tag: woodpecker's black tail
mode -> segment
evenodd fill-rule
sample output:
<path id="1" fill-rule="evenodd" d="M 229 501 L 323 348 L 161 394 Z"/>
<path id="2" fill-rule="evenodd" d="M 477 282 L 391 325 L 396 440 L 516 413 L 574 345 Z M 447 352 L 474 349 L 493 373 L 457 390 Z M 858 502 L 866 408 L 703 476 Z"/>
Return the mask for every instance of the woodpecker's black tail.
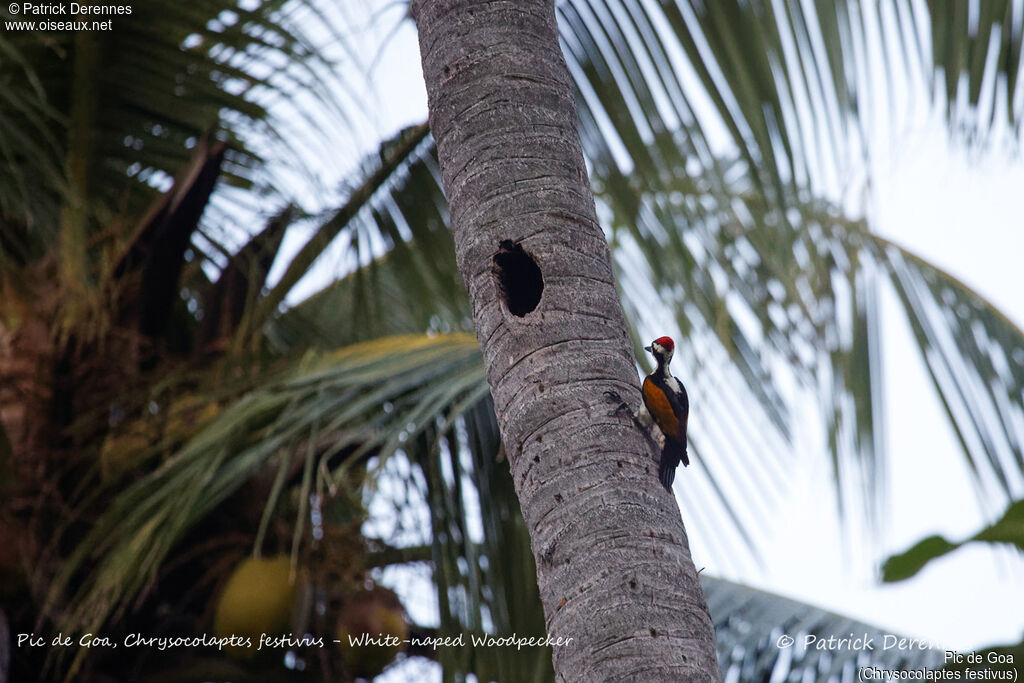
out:
<path id="1" fill-rule="evenodd" d="M 685 466 L 688 466 L 689 462 L 685 443 L 681 443 L 673 439 L 666 438 L 662 451 L 659 468 L 659 478 L 663 486 L 670 492 L 671 492 L 677 466 L 681 463 Z"/>

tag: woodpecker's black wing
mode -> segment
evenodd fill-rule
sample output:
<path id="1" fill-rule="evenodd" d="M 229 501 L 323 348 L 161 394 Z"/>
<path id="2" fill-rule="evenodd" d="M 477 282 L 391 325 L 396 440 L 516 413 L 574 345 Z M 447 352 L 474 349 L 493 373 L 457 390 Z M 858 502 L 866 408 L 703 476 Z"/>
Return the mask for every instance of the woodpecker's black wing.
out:
<path id="1" fill-rule="evenodd" d="M 684 384 L 678 378 L 674 378 L 680 389 L 679 393 L 670 392 L 675 398 L 679 406 L 679 411 L 682 416 L 679 441 L 682 448 L 680 460 L 684 466 L 689 466 L 689 461 L 687 451 L 687 436 L 689 403 L 688 396 Z"/>

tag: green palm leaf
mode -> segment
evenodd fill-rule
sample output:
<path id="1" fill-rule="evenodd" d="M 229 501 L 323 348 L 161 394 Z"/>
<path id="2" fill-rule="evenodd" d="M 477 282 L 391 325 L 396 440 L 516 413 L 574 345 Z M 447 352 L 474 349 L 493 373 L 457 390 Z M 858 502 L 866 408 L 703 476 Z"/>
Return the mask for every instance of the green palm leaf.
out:
<path id="1" fill-rule="evenodd" d="M 429 338 L 421 336 L 389 337 L 310 357 L 266 385 L 246 393 L 152 471 L 114 497 L 52 583 L 46 611 L 54 610 L 64 596 L 70 598 L 69 607 L 57 620 L 67 632 L 94 632 L 110 619 L 123 615 L 135 598 L 153 586 L 166 559 L 185 535 L 271 460 L 304 452 L 310 443 L 319 445 L 314 468 L 329 489 L 335 486 L 342 471 L 358 458 L 373 453 L 381 462 L 440 425 L 442 432 L 487 395 L 483 368 L 475 338 L 460 334 Z M 70 597 L 63 593 L 84 568 L 85 580 L 76 580 Z M 344 452 L 348 457 L 340 463 L 335 457 Z"/>
<path id="2" fill-rule="evenodd" d="M 826 681 L 854 676 L 863 667 L 905 671 L 936 668 L 943 663 L 943 653 L 926 641 L 905 638 L 859 621 L 776 595 L 712 577 L 702 576 L 702 583 L 715 626 L 718 643 L 718 656 L 725 680 L 775 680 Z"/>

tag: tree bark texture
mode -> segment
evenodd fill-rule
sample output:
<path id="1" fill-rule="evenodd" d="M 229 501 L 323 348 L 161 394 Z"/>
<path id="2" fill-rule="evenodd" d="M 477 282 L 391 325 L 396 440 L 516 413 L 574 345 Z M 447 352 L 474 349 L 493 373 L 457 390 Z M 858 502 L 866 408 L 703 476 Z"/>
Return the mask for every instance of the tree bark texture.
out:
<path id="1" fill-rule="evenodd" d="M 475 322 L 514 483 L 530 533 L 549 636 L 564 640 L 554 648 L 554 667 L 558 681 L 635 680 L 711 681 L 721 679 L 715 656 L 713 627 L 690 554 L 678 508 L 657 480 L 657 454 L 627 416 L 612 416 L 602 392 L 612 389 L 639 405 L 638 383 L 627 328 L 614 284 L 609 251 L 596 216 L 576 125 L 577 115 L 568 73 L 558 42 L 553 0 L 413 0 L 433 132 L 436 141 L 460 269 L 469 291 Z"/>

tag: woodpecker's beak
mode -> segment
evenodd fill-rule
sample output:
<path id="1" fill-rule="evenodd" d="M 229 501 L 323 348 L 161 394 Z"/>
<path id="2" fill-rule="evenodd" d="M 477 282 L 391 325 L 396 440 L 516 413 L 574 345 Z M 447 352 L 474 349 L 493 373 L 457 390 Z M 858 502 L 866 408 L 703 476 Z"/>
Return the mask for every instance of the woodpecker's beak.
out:
<path id="1" fill-rule="evenodd" d="M 650 345 L 645 347 L 644 348 L 645 351 L 653 353 L 653 345 Z"/>

